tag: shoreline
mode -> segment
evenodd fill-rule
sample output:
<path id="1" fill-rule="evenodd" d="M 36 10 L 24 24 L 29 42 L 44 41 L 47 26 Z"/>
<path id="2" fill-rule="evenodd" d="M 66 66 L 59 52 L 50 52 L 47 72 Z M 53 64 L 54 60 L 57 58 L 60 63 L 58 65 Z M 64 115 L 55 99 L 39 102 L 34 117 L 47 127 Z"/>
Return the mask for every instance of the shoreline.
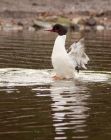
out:
<path id="1" fill-rule="evenodd" d="M 50 0 L 42 0 L 44 1 L 38 0 L 23 0 L 18 2 L 17 0 L 10 0 L 12 1 L 6 0 L 1 0 L 0 9 L 0 30 L 7 31 L 20 31 L 24 30 L 33 31 L 37 31 L 41 29 L 49 27 L 56 23 L 64 24 L 65 25 L 69 27 L 72 31 L 90 30 L 94 29 L 95 30 L 111 30 L 111 11 L 110 6 L 111 8 L 111 3 L 109 0 L 103 1 L 105 0 L 94 0 L 89 2 L 88 0 L 79 0 L 81 1 L 75 0 L 76 1 L 68 0 L 70 1 L 64 0 L 58 0 L 54 1 Z"/>
<path id="2" fill-rule="evenodd" d="M 50 27 L 54 24 L 56 23 L 63 24 L 71 28 L 72 31 L 76 30 L 80 31 L 85 29 L 88 30 L 94 29 L 101 30 L 111 30 L 111 21 L 110 14 L 107 14 L 103 12 L 99 13 L 89 12 L 80 13 L 82 12 L 74 13 L 69 13 L 65 14 L 61 13 L 62 14 L 54 15 L 53 13 L 45 12 L 40 13 L 18 12 L 7 12 L 9 11 L 0 13 L 0 30 L 7 31 L 23 31 L 21 30 L 36 31 L 45 28 Z"/>

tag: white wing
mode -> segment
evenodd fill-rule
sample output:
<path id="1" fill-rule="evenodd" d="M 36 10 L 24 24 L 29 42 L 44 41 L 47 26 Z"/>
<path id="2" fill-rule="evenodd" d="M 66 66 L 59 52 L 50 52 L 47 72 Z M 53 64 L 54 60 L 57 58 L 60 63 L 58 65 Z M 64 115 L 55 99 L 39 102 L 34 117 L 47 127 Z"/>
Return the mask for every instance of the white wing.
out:
<path id="1" fill-rule="evenodd" d="M 87 69 L 85 65 L 88 63 L 89 59 L 90 58 L 86 55 L 84 45 L 84 39 L 83 38 L 81 39 L 76 43 L 75 42 L 70 46 L 71 50 L 69 53 L 69 55 L 72 59 L 74 63 L 74 65 L 75 67 Z"/>

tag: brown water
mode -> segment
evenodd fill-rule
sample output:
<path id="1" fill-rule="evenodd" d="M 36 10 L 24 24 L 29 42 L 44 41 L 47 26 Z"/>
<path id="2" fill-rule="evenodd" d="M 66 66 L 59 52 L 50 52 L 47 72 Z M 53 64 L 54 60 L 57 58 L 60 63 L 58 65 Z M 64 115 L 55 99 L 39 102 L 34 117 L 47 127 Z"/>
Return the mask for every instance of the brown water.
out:
<path id="1" fill-rule="evenodd" d="M 54 40 L 56 35 L 44 33 L 45 32 L 34 32 L 30 33 L 24 32 L 15 33 L 7 32 L 0 32 L 0 140 L 73 140 L 111 140 L 111 32 L 107 32 L 100 33 L 94 32 L 86 34 L 86 41 L 85 41 L 87 53 L 88 53 L 91 60 L 88 67 L 88 71 L 81 71 L 77 78 L 74 80 L 66 81 L 53 81 L 50 76 L 52 72 L 50 57 Z M 78 39 L 80 35 L 77 33 L 73 34 L 73 32 L 67 40 L 67 46 L 74 40 Z"/>

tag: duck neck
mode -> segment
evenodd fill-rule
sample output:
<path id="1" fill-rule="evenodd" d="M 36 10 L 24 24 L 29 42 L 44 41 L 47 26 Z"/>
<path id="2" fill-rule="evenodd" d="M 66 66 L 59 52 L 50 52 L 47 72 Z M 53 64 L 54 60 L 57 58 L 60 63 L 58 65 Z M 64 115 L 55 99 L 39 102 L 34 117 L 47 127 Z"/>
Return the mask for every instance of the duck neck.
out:
<path id="1" fill-rule="evenodd" d="M 60 52 L 60 54 L 62 50 L 62 52 L 67 50 L 65 50 L 65 45 L 66 35 L 61 35 L 63 36 L 58 35 L 56 39 L 54 44 L 53 53 L 56 52 Z"/>

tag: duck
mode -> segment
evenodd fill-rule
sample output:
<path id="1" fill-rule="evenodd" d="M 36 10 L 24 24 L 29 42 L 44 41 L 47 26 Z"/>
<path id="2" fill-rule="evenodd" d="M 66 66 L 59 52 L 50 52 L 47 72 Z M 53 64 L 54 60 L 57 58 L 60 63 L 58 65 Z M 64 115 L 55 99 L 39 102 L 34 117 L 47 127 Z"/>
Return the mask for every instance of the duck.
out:
<path id="1" fill-rule="evenodd" d="M 52 52 L 51 59 L 54 72 L 54 74 L 52 78 L 56 80 L 69 79 L 71 79 L 75 77 L 76 73 L 79 73 L 79 70 L 82 69 L 87 69 L 87 67 L 86 66 L 89 60 L 89 58 L 87 54 L 85 52 L 84 42 L 84 38 L 80 39 L 78 42 L 74 42 L 69 48 L 70 48 L 70 51 L 68 52 L 65 46 L 66 39 L 66 35 L 68 31 L 68 29 L 64 26 L 60 24 L 54 24 L 52 28 L 47 30 L 48 31 L 57 33 L 58 35 L 55 40 Z"/>

